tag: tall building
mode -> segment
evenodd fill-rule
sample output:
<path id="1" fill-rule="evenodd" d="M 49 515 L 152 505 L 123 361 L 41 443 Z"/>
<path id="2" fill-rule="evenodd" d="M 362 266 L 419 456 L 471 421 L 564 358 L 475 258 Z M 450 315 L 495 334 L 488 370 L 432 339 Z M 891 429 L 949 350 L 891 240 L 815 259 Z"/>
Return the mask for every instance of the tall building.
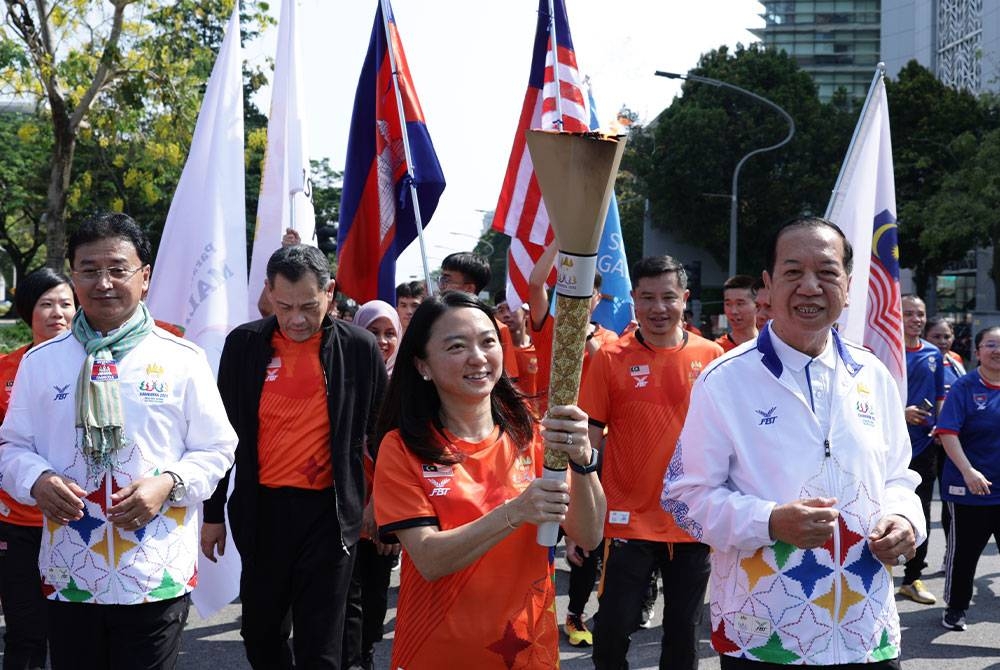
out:
<path id="1" fill-rule="evenodd" d="M 1000 4 L 994 0 L 882 0 L 882 52 L 889 76 L 894 77 L 909 60 L 913 59 L 934 72 L 943 83 L 978 94 L 988 90 L 1000 92 Z"/>
<path id="2" fill-rule="evenodd" d="M 786 51 L 816 82 L 820 99 L 827 102 L 837 89 L 843 87 L 851 98 L 864 99 L 873 77 L 880 53 L 880 0 L 762 0 L 765 28 L 750 30 L 769 48 Z"/>

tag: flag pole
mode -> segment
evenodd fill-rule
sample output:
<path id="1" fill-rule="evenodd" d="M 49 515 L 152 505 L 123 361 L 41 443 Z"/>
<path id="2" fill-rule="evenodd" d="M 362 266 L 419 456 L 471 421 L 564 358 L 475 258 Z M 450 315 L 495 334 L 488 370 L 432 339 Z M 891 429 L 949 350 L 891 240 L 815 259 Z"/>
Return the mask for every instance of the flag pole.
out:
<path id="1" fill-rule="evenodd" d="M 558 40 L 557 41 L 556 22 L 554 0 L 548 0 L 549 10 L 549 23 L 550 31 L 551 49 L 553 60 L 553 77 L 555 89 L 555 93 L 556 109 L 558 118 L 554 125 L 560 130 L 564 128 L 561 94 L 561 83 L 559 73 Z"/>
<path id="2" fill-rule="evenodd" d="M 389 8 L 389 0 L 380 0 L 387 50 L 389 56 L 394 90 L 400 122 L 411 198 L 413 203 L 415 221 L 427 292 L 432 293 L 431 277 L 427 257 L 423 229 L 423 225 L 415 179 L 404 106 L 399 86 L 399 78 L 395 54 L 393 48 L 393 42 L 388 20 Z"/>
<path id="3" fill-rule="evenodd" d="M 824 218 L 829 219 L 834 208 L 836 200 L 840 192 L 840 187 L 845 176 L 845 172 L 850 163 L 850 159 L 854 150 L 856 142 L 860 134 L 863 122 L 871 101 L 877 84 L 885 75 L 886 66 L 884 62 L 879 62 L 876 67 L 876 71 L 871 84 L 859 116 L 859 120 L 855 127 L 847 152 L 829 201 L 828 205 L 824 214 Z"/>

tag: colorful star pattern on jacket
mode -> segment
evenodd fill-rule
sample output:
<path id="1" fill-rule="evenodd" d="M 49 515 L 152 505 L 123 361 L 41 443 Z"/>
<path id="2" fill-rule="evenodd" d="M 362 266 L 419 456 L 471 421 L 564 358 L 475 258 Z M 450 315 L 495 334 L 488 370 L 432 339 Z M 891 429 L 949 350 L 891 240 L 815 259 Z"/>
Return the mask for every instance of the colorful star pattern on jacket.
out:
<path id="1" fill-rule="evenodd" d="M 898 654 L 898 634 L 891 624 L 891 612 L 887 609 L 875 609 L 872 594 L 891 600 L 891 574 L 871 551 L 866 535 L 877 522 L 877 514 L 870 511 L 875 504 L 866 488 L 862 484 L 853 489 L 853 496 L 839 497 L 837 531 L 822 547 L 802 550 L 780 541 L 752 552 L 742 553 L 732 570 L 721 574 L 720 580 L 744 595 L 740 611 L 731 613 L 713 612 L 716 625 L 711 637 L 713 647 L 720 653 L 746 656 L 760 661 L 779 664 L 808 664 L 830 652 L 834 638 L 856 656 L 843 662 L 875 661 L 895 658 Z M 830 494 L 818 488 L 810 491 L 810 485 L 826 481 L 829 474 L 824 472 L 804 488 L 803 497 Z M 837 479 L 851 481 L 844 471 L 837 471 Z"/>
<path id="2" fill-rule="evenodd" d="M 197 546 L 196 528 L 187 522 L 194 509 L 187 507 L 168 507 L 140 528 L 118 527 L 106 521 L 113 493 L 132 483 L 128 476 L 116 470 L 103 477 L 83 498 L 82 517 L 65 525 L 46 520 L 46 543 L 50 546 L 40 566 L 43 592 L 47 598 L 75 602 L 129 601 L 139 603 L 174 598 L 193 588 L 197 582 L 195 553 L 183 549 Z M 135 452 L 123 454 L 123 461 L 135 456 Z"/>

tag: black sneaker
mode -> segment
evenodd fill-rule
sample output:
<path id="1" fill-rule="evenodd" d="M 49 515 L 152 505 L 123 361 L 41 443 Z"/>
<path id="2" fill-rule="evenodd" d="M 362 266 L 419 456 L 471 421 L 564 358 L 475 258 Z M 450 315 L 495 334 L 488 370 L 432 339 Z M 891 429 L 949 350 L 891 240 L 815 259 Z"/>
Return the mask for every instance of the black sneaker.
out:
<path id="1" fill-rule="evenodd" d="M 942 617 L 942 626 L 947 629 L 955 631 L 965 631 L 967 628 L 965 617 L 965 611 L 961 610 L 946 608 Z"/>

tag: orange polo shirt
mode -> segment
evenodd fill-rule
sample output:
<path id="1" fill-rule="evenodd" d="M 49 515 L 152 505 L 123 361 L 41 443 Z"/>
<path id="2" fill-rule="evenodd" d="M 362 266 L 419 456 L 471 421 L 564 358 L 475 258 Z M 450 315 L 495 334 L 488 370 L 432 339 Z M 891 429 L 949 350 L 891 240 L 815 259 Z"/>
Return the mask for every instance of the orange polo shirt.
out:
<path id="1" fill-rule="evenodd" d="M 424 579 L 404 551 L 391 667 L 412 670 L 448 668 L 505 668 L 517 670 L 558 667 L 559 649 L 554 604 L 554 571 L 548 548 L 537 545 L 535 525 L 526 522 L 465 568 L 430 582 Z M 542 442 L 538 435 L 528 449 L 520 453 L 506 435 L 496 430 L 487 439 L 473 444 L 446 433 L 451 448 L 465 454 L 461 462 L 448 466 L 421 461 L 403 442 L 397 430 L 387 433 L 380 446 L 375 479 L 375 511 L 381 534 L 421 526 L 435 526 L 441 530 L 450 530 L 477 520 L 507 500 L 515 498 L 542 472 Z"/>
<path id="2" fill-rule="evenodd" d="M 643 341 L 636 331 L 603 348 L 594 356 L 582 388 L 579 405 L 589 416 L 592 424 L 607 428 L 606 446 L 602 453 L 601 481 L 607 498 L 608 515 L 605 525 L 605 537 L 668 542 L 690 542 L 694 540 L 677 526 L 672 516 L 662 509 L 659 503 L 664 473 L 672 456 L 686 416 L 692 386 L 703 368 L 723 353 L 719 345 L 689 332 L 680 346 L 665 348 L 653 347 Z"/>
<path id="3" fill-rule="evenodd" d="M 268 365 L 258 411 L 258 454 L 260 483 L 265 486 L 320 490 L 334 486 L 330 447 L 330 430 L 325 381 L 319 356 L 319 349 L 322 332 L 317 333 L 304 342 L 294 342 L 277 330 L 272 337 L 273 357 Z"/>

